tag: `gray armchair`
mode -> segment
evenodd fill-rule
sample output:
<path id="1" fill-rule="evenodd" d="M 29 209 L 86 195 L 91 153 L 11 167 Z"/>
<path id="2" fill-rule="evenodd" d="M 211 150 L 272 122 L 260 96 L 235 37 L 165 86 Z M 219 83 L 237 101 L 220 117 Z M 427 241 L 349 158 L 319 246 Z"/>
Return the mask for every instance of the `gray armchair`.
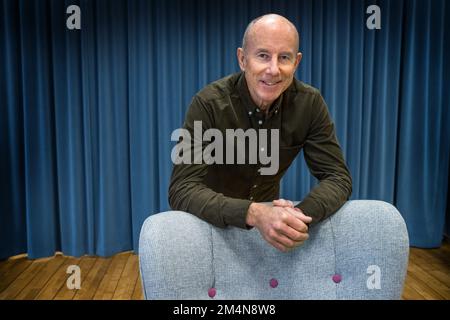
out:
<path id="1" fill-rule="evenodd" d="M 247 230 L 231 227 L 224 229 L 215 227 L 188 213 L 177 211 L 171 211 L 153 215 L 146 219 L 141 230 L 139 248 L 140 269 L 145 299 L 335 299 L 401 299 L 408 260 L 409 246 L 408 236 L 404 220 L 394 206 L 382 201 L 359 200 L 348 202 L 331 217 L 310 228 L 310 238 L 301 246 L 287 253 L 283 253 L 272 247 L 262 238 L 257 229 Z"/>

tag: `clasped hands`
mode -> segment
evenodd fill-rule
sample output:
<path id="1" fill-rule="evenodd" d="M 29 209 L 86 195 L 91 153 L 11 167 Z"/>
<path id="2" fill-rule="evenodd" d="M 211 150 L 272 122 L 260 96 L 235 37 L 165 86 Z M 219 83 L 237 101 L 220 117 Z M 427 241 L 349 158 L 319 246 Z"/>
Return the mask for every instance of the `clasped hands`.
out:
<path id="1" fill-rule="evenodd" d="M 246 221 L 248 225 L 256 227 L 259 231 L 264 239 L 274 247 L 283 252 L 287 252 L 303 244 L 309 237 L 307 224 L 311 222 L 312 218 L 304 214 L 299 208 L 295 208 L 293 202 L 288 200 L 280 199 L 272 202 L 273 206 L 255 202 L 250 205 L 247 216 Z"/>

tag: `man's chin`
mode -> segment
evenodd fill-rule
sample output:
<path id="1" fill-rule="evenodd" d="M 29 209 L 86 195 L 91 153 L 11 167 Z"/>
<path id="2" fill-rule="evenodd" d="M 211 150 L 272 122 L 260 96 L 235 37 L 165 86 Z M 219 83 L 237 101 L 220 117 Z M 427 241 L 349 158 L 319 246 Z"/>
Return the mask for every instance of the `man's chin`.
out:
<path id="1" fill-rule="evenodd" d="M 281 94 L 267 96 L 263 96 L 261 100 L 262 101 L 262 105 L 269 106 L 282 94 L 280 93 Z"/>

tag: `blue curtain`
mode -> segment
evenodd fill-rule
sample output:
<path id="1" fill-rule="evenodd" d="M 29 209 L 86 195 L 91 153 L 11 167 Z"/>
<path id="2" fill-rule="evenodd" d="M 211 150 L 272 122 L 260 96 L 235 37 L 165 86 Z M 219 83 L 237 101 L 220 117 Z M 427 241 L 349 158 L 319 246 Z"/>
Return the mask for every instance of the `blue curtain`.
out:
<path id="1" fill-rule="evenodd" d="M 284 15 L 296 24 L 300 32 L 303 57 L 297 76 L 321 90 L 336 124 L 338 136 L 353 177 L 354 187 L 352 199 L 379 199 L 395 204 L 406 220 L 412 246 L 435 247 L 440 245 L 444 229 L 449 184 L 450 122 L 449 104 L 450 80 L 450 2 L 443 0 L 394 0 L 390 1 L 326 0 L 247 0 L 73 1 L 30 1 L 2 0 L 0 8 L 0 130 L 1 148 L 0 171 L 0 258 L 27 252 L 30 258 L 50 256 L 57 250 L 76 257 L 85 254 L 108 256 L 124 250 L 137 249 L 140 226 L 149 215 L 168 209 L 167 190 L 172 167 L 170 154 L 173 144 L 169 139 L 173 130 L 180 127 L 192 96 L 208 83 L 238 70 L 235 54 L 247 23 L 253 18 L 270 11 Z M 289 170 L 282 183 L 282 197 L 290 199 L 301 199 L 315 183 L 300 156 Z M 81 7 L 81 30 L 66 29 L 66 8 L 73 3 Z M 381 9 L 381 30 L 369 30 L 366 26 L 366 7 L 376 3 Z"/>

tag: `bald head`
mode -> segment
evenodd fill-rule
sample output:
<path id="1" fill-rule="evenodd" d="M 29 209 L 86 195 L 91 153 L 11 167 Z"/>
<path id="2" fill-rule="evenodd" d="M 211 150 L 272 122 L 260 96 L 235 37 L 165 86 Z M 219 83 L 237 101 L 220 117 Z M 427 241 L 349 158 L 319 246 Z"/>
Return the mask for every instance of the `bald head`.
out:
<path id="1" fill-rule="evenodd" d="M 253 42 L 255 38 L 257 38 L 259 33 L 274 32 L 274 33 L 287 34 L 291 35 L 295 40 L 295 46 L 294 51 L 298 53 L 299 47 L 299 35 L 297 30 L 294 24 L 284 17 L 280 15 L 276 14 L 268 14 L 259 17 L 251 21 L 247 27 L 243 37 L 242 43 L 242 47 L 245 52 L 249 44 Z"/>

